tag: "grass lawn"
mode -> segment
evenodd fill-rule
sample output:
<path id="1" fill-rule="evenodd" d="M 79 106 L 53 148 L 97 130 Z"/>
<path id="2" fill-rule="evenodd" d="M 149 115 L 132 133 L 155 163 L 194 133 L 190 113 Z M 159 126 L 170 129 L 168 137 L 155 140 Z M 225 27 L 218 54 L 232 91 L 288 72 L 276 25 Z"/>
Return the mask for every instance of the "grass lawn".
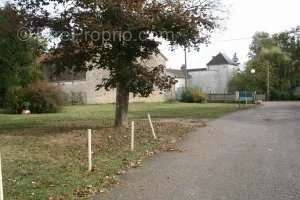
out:
<path id="1" fill-rule="evenodd" d="M 177 123 L 167 123 L 155 122 L 155 127 L 160 138 L 157 142 L 153 140 L 148 122 L 143 120 L 148 112 L 155 118 L 215 118 L 238 109 L 236 104 L 194 104 L 172 103 L 139 103 L 130 105 L 130 118 L 137 120 L 136 141 L 136 149 L 134 153 L 130 152 L 130 129 L 115 129 L 111 127 L 113 121 L 114 105 L 69 106 L 64 108 L 63 112 L 55 114 L 29 115 L 30 116 L 0 114 L 0 151 L 2 155 L 4 187 L 5 199 L 14 200 L 55 200 L 88 199 L 90 195 L 103 189 L 116 182 L 115 175 L 124 173 L 127 168 L 139 165 L 142 158 L 149 156 L 157 149 L 165 150 L 171 148 L 174 140 L 182 137 L 193 129 L 189 126 Z M 93 161 L 94 167 L 93 172 L 87 172 L 87 145 L 86 128 L 93 128 Z"/>
<path id="2" fill-rule="evenodd" d="M 8 115 L 0 114 L 0 130 L 5 130 L 29 128 L 72 128 L 84 128 L 93 127 L 97 128 L 104 127 L 111 127 L 114 115 L 114 104 L 106 104 L 104 105 L 69 106 L 65 107 L 61 113 L 53 114 L 45 114 L 25 116 L 19 115 Z M 132 119 L 139 119 L 146 118 L 146 114 L 150 113 L 153 118 L 216 118 L 233 111 L 237 110 L 237 104 L 197 104 L 175 103 L 137 103 L 130 105 L 129 117 Z"/>

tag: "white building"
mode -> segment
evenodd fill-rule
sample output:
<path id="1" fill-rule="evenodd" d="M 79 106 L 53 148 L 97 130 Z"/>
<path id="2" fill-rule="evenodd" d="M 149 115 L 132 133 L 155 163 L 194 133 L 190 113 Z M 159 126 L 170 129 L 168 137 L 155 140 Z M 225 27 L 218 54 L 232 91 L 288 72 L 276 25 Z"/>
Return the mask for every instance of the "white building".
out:
<path id="1" fill-rule="evenodd" d="M 185 72 L 183 68 L 182 69 L 182 70 L 171 69 L 167 69 L 167 74 L 175 78 L 177 82 L 175 85 L 175 91 L 179 90 L 180 89 L 185 87 Z"/>
<path id="2" fill-rule="evenodd" d="M 212 93 L 221 94 L 228 93 L 228 84 L 232 78 L 239 68 L 232 60 L 223 53 L 219 53 L 218 55 L 213 57 L 211 61 L 208 63 L 206 68 L 192 69 L 187 69 L 188 77 L 188 87 L 201 88 L 203 92 L 208 93 Z M 178 70 L 170 70 L 169 68 L 168 72 L 174 76 L 178 82 L 175 87 L 176 89 L 180 88 L 185 87 L 185 82 L 184 69 Z"/>
<path id="3" fill-rule="evenodd" d="M 99 90 L 96 90 L 96 85 L 101 84 L 103 79 L 109 77 L 109 72 L 101 69 L 94 69 L 90 71 L 84 72 L 75 73 L 71 70 L 67 70 L 63 73 L 59 74 L 56 74 L 51 71 L 51 67 L 47 66 L 44 70 L 45 79 L 60 87 L 64 93 L 66 102 L 70 102 L 74 104 L 93 104 L 110 103 L 114 103 L 116 99 L 116 90 L 114 89 L 107 91 L 103 88 Z M 156 90 L 147 98 L 133 96 L 133 94 L 130 95 L 130 102 L 161 102 L 167 100 L 172 94 L 172 90 L 169 95 L 169 93 Z M 152 56 L 147 60 L 143 61 L 143 65 L 149 67 L 149 68 L 154 67 L 161 65 L 165 66 L 167 59 L 162 53 Z"/>

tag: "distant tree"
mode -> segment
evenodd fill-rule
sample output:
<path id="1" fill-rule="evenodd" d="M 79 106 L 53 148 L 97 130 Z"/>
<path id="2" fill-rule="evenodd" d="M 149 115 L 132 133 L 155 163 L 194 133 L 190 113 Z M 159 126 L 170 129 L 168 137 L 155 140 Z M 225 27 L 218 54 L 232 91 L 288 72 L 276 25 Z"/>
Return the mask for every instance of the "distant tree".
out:
<path id="1" fill-rule="evenodd" d="M 72 66 L 75 70 L 81 71 L 99 68 L 110 71 L 109 77 L 103 80 L 102 84 L 98 85 L 97 90 L 103 87 L 107 90 L 117 88 L 115 126 L 127 126 L 129 97 L 130 93 L 144 97 L 148 97 L 156 87 L 162 90 L 168 90 L 175 81 L 172 77 L 168 76 L 164 73 L 164 66 L 156 66 L 150 69 L 142 62 L 159 53 L 160 42 L 156 38 L 161 38 L 169 42 L 171 46 L 193 47 L 198 48 L 200 44 L 208 41 L 211 32 L 218 27 L 219 20 L 218 15 L 220 9 L 219 0 L 190 0 L 182 1 L 160 0 L 98 0 L 94 1 L 78 0 L 63 1 L 59 0 L 17 0 L 19 7 L 27 12 L 30 28 L 34 31 L 40 28 L 49 28 L 52 35 L 61 39 L 56 47 L 49 51 L 53 56 L 53 61 L 60 71 Z"/>
<path id="2" fill-rule="evenodd" d="M 290 31 L 284 32 L 277 34 L 276 33 L 273 37 L 278 47 L 279 47 L 290 56 L 291 62 L 288 66 L 284 66 L 288 69 L 287 73 L 288 78 L 290 81 L 291 87 L 293 88 L 300 84 L 300 40 L 299 36 L 300 34 L 300 30 L 296 28 Z"/>
<path id="3" fill-rule="evenodd" d="M 38 53 L 42 46 L 40 42 L 36 39 L 31 37 L 26 41 L 21 41 L 18 37 L 18 30 L 23 27 L 24 19 L 17 11 L 13 6 L 7 4 L 4 8 L 0 8 L 0 78 L 1 82 L 0 87 L 0 105 L 2 105 L 4 98 L 5 94 L 9 87 L 16 86 L 25 86 L 33 81 L 41 78 L 41 69 L 39 64 L 37 61 L 37 57 Z"/>
<path id="4" fill-rule="evenodd" d="M 244 72 L 240 72 L 240 73 L 235 74 L 233 78 L 231 80 L 228 85 L 229 91 L 231 93 L 233 93 L 237 91 L 253 91 L 254 88 L 250 86 L 252 86 L 252 84 L 248 84 L 251 82 L 249 82 L 250 80 L 248 74 Z"/>
<path id="5" fill-rule="evenodd" d="M 252 42 L 250 46 L 250 50 L 249 55 L 250 59 L 254 59 L 255 57 L 259 55 L 263 47 L 264 48 L 269 48 L 273 46 L 274 46 L 274 41 L 270 35 L 269 33 L 263 32 L 257 32 L 253 37 Z"/>
<path id="6" fill-rule="evenodd" d="M 240 64 L 239 57 L 238 59 L 237 53 L 234 53 L 234 54 L 232 59 L 236 66 L 239 66 Z"/>
<path id="7" fill-rule="evenodd" d="M 297 36 L 293 30 L 288 32 L 284 32 L 272 35 L 265 33 L 258 33 L 253 37 L 253 41 L 250 47 L 250 59 L 246 66 L 246 70 L 240 74 L 236 75 L 231 82 L 230 85 L 231 90 L 238 88 L 251 88 L 257 90 L 255 91 L 266 93 L 267 91 L 267 73 L 269 68 L 270 76 L 270 85 L 271 99 L 278 100 L 285 100 L 291 98 L 293 89 L 296 85 L 300 83 L 300 77 L 299 68 L 300 64 L 299 60 L 300 56 L 300 42 L 297 38 Z M 250 74 L 251 68 L 256 70 L 255 74 Z"/>

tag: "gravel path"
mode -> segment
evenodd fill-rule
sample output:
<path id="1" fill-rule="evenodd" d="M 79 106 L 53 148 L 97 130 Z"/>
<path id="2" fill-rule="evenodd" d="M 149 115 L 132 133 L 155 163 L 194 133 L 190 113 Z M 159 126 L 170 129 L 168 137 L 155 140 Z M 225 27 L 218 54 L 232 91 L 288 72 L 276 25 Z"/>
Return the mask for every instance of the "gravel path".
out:
<path id="1" fill-rule="evenodd" d="M 115 187 L 106 197 L 99 195 L 94 200 L 108 199 L 113 200 L 300 200 L 300 102 L 275 102 L 267 103 L 260 107 L 231 114 L 217 120 L 209 122 L 207 128 L 202 128 L 189 135 L 178 147 L 185 150 L 183 153 L 163 153 L 145 162 L 143 167 L 131 170 L 122 179 L 120 185 Z"/>

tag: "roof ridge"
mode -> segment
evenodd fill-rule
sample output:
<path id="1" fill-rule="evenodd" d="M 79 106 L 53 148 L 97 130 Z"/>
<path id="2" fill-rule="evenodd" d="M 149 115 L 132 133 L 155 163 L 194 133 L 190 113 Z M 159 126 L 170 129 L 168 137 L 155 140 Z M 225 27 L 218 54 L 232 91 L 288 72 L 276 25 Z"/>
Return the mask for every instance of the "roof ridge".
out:
<path id="1" fill-rule="evenodd" d="M 235 65 L 232 59 L 231 59 L 224 53 L 221 52 L 219 53 L 215 56 L 214 55 L 211 61 L 207 63 L 207 66 L 218 65 L 228 64 L 231 65 Z"/>

